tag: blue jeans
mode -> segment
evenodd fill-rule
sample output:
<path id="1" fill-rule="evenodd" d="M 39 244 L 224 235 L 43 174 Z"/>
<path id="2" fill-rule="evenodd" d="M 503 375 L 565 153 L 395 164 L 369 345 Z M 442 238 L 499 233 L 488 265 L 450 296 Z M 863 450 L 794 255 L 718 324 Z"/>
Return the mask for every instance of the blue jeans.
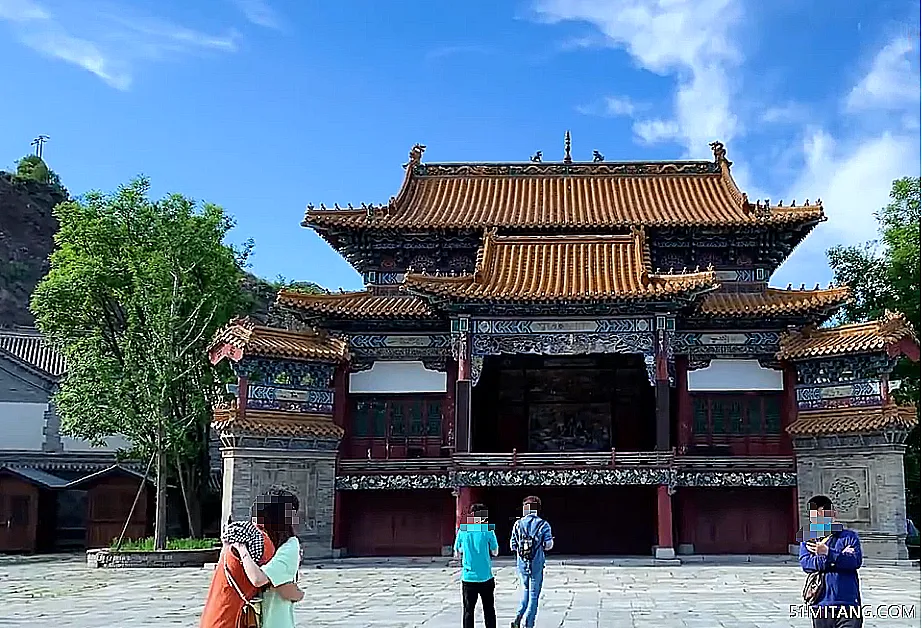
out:
<path id="1" fill-rule="evenodd" d="M 516 614 L 516 621 L 526 628 L 533 628 L 538 608 L 538 601 L 543 583 L 543 569 L 533 569 L 531 575 L 526 575 L 520 571 L 519 574 L 523 589 L 522 599 Z"/>

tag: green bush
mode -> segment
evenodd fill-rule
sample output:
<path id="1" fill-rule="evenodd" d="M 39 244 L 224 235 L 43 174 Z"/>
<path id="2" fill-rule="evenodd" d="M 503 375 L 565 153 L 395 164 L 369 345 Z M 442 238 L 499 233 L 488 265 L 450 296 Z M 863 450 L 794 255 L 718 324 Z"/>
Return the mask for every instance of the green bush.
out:
<path id="1" fill-rule="evenodd" d="M 221 543 L 220 539 L 207 538 L 203 539 L 187 538 L 179 539 L 167 539 L 167 550 L 181 550 L 208 549 L 220 547 Z M 144 539 L 127 539 L 122 542 L 119 551 L 154 551 L 154 540 L 152 536 Z M 115 549 L 119 539 L 113 539 L 109 549 Z"/>
<path id="2" fill-rule="evenodd" d="M 908 536 L 906 540 L 907 545 L 919 546 L 920 544 L 920 535 L 911 535 L 913 536 Z"/>

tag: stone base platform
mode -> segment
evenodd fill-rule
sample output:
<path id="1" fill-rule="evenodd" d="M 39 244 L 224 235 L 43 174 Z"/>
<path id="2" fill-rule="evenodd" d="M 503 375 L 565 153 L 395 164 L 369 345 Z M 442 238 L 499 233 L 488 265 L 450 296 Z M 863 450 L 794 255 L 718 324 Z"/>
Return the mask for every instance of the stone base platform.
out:
<path id="1" fill-rule="evenodd" d="M 204 565 L 217 562 L 220 552 L 220 548 L 207 549 L 150 551 L 122 551 L 116 552 L 106 549 L 87 550 L 86 555 L 86 562 L 88 567 L 95 568 L 174 568 L 191 567 L 200 568 Z"/>

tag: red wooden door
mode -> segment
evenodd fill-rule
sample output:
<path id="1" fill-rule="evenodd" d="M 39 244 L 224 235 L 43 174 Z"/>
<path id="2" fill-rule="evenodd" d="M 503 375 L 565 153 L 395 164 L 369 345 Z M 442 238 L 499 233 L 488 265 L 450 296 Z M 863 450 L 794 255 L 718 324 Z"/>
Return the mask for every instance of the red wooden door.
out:
<path id="1" fill-rule="evenodd" d="M 37 521 L 38 489 L 29 484 L 10 477 L 0 478 L 0 552 L 30 552 L 35 550 Z"/>
<path id="2" fill-rule="evenodd" d="M 87 496 L 88 510 L 87 536 L 86 541 L 88 548 L 105 548 L 118 538 L 128 518 L 138 487 L 134 481 L 120 478 L 114 478 L 108 481 L 104 481 L 90 489 Z M 146 487 L 142 492 L 125 533 L 125 539 L 140 539 L 146 537 L 147 509 Z"/>
<path id="3" fill-rule="evenodd" d="M 688 509 L 688 517 L 682 517 L 686 525 L 691 525 L 691 534 L 682 532 L 683 542 L 692 542 L 697 554 L 786 554 L 790 522 L 790 489 L 716 489 L 690 489 L 682 500 L 684 509 Z"/>
<path id="4" fill-rule="evenodd" d="M 346 518 L 347 537 L 345 545 L 349 554 L 355 556 L 437 556 L 441 554 L 442 547 L 451 543 L 453 539 L 445 539 L 445 519 L 453 516 L 453 502 L 449 491 L 432 490 L 428 491 L 389 491 L 345 492 L 342 499 L 343 509 L 340 515 Z"/>

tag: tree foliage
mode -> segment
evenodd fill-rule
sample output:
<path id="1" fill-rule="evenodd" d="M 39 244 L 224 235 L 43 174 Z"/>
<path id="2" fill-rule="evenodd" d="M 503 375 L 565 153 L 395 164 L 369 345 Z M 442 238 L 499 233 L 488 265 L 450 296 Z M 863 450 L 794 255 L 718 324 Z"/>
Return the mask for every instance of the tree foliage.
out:
<path id="1" fill-rule="evenodd" d="M 922 268 L 922 256 L 920 252 L 920 178 L 905 177 L 894 181 L 890 194 L 891 202 L 876 214 L 880 231 L 880 239 L 860 246 L 832 248 L 828 253 L 836 281 L 851 286 L 855 301 L 845 306 L 842 313 L 842 322 L 859 322 L 881 317 L 887 310 L 903 313 L 912 325 L 917 337 L 919 333 Z M 920 436 L 918 426 L 908 437 L 905 464 L 908 512 L 918 521 L 920 505 Z M 901 386 L 893 395 L 901 403 L 917 402 L 920 394 L 920 368 L 904 359 L 897 366 L 891 378 L 901 380 Z"/>
<path id="2" fill-rule="evenodd" d="M 16 162 L 16 168 L 15 177 L 21 180 L 35 181 L 41 183 L 53 186 L 61 191 L 67 196 L 66 190 L 61 183 L 59 176 L 47 166 L 43 159 L 34 154 L 25 156 Z"/>
<path id="3" fill-rule="evenodd" d="M 95 442 L 114 435 L 123 435 L 133 444 L 132 454 L 144 460 L 156 457 L 158 501 L 155 528 L 158 547 L 165 542 L 165 489 L 168 466 L 176 465 L 188 505 L 204 482 L 202 459 L 207 460 L 207 439 L 217 375 L 206 358 L 207 346 L 216 330 L 245 306 L 240 283 L 241 265 L 251 249 L 237 251 L 223 242 L 233 224 L 220 207 L 206 203 L 200 210 L 193 201 L 175 194 L 154 202 L 148 198 L 149 182 L 140 177 L 110 195 L 94 192 L 59 205 L 54 212 L 60 224 L 50 270 L 34 292 L 31 306 L 40 330 L 63 351 L 69 366 L 55 399 L 66 433 Z"/>

